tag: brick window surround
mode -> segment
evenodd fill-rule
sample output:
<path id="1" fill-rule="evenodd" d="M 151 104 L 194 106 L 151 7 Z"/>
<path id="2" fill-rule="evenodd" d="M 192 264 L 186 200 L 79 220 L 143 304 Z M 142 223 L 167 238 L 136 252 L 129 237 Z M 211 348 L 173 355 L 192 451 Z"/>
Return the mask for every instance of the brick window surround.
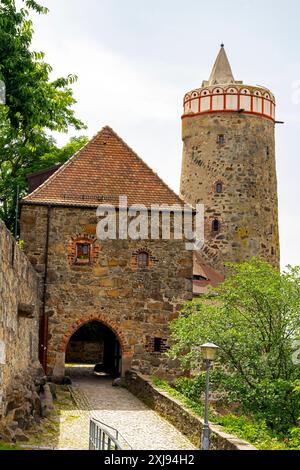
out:
<path id="1" fill-rule="evenodd" d="M 145 349 L 148 353 L 155 354 L 159 354 L 164 353 L 169 350 L 169 346 L 167 342 L 167 339 L 163 338 L 156 336 L 158 337 L 147 337 L 145 348 Z"/>
<path id="2" fill-rule="evenodd" d="M 94 243 L 97 239 L 93 235 L 83 233 L 72 236 L 68 243 L 68 259 L 70 265 L 90 265 L 94 264 L 97 260 L 100 249 L 99 245 Z"/>
<path id="3" fill-rule="evenodd" d="M 147 248 L 140 248 L 132 253 L 132 257 L 131 264 L 132 268 L 137 269 L 143 269 L 145 270 L 153 268 L 153 267 L 157 262 L 157 260 Z"/>

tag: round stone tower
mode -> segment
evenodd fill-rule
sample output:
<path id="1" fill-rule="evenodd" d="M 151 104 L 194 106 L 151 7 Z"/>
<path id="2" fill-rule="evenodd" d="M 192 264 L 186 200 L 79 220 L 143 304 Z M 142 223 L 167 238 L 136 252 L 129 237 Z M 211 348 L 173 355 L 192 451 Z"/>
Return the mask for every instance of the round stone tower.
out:
<path id="1" fill-rule="evenodd" d="M 182 117 L 183 156 L 180 193 L 182 198 L 193 206 L 202 202 L 205 206 L 205 244 L 202 250 L 202 256 L 206 262 L 225 273 L 224 262 L 239 262 L 256 255 L 278 267 L 280 256 L 278 226 L 278 210 L 275 153 L 275 98 L 269 90 L 260 86 L 249 86 L 235 80 L 223 45 L 222 45 L 209 80 L 202 83 L 202 87 L 186 94 L 184 100 L 184 113 Z"/>

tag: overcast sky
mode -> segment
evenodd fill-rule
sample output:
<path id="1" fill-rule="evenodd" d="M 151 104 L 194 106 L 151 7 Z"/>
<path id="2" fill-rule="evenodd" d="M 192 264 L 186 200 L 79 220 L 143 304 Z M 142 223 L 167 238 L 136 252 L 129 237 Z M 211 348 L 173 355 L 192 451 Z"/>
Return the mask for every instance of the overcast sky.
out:
<path id="1" fill-rule="evenodd" d="M 110 125 L 177 193 L 179 189 L 182 150 L 181 131 L 182 100 L 185 93 L 200 86 L 203 79 L 207 80 L 222 41 L 225 45 L 235 78 L 248 84 L 263 85 L 271 89 L 277 100 L 277 119 L 286 122 L 276 127 L 281 249 L 282 266 L 289 264 L 300 264 L 300 179 L 299 171 L 300 111 L 300 27 L 300 0 L 226 0 L 210 1 L 194 0 L 39 0 L 51 10 L 47 16 L 34 16 L 34 49 L 45 51 L 47 60 L 54 68 L 54 77 L 74 73 L 78 75 L 80 81 L 74 86 L 77 114 L 89 127 L 84 133 L 92 137 L 103 125 Z M 69 136 L 63 135 L 57 138 L 61 145 L 76 133 L 71 130 Z"/>

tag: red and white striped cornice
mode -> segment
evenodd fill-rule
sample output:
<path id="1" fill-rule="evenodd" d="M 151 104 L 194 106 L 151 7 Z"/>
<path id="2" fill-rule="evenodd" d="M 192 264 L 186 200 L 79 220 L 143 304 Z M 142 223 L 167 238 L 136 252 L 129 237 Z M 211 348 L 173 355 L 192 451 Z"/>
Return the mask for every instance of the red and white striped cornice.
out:
<path id="1" fill-rule="evenodd" d="M 226 112 L 242 112 L 248 114 L 258 115 L 275 121 L 275 110 L 276 104 L 274 95 L 266 88 L 234 83 L 230 85 L 219 85 L 203 87 L 192 91 L 186 94 L 184 98 L 184 109 L 183 118 L 196 116 L 202 114 Z"/>

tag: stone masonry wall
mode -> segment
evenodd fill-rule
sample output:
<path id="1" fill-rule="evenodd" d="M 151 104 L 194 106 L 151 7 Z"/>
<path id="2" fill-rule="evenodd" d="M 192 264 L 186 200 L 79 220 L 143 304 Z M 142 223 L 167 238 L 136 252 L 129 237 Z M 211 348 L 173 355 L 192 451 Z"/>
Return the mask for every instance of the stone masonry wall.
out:
<path id="1" fill-rule="evenodd" d="M 131 368 L 151 374 L 154 370 L 158 373 L 167 374 L 174 371 L 175 361 L 166 360 L 163 355 L 148 348 L 155 338 L 161 338 L 164 351 L 169 334 L 168 323 L 176 317 L 183 303 L 192 298 L 192 251 L 186 251 L 184 241 L 180 240 L 113 240 L 101 241 L 96 239 L 96 210 L 85 208 L 51 207 L 23 204 L 21 215 L 21 238 L 25 240 L 27 254 L 37 271 L 43 275 L 45 267 L 45 252 L 47 216 L 49 210 L 49 238 L 46 313 L 49 317 L 48 356 L 48 374 L 61 377 L 64 373 L 65 354 L 68 343 L 73 333 L 79 329 L 81 325 L 96 319 L 107 326 L 116 334 L 122 348 L 122 373 Z M 91 263 L 74 263 L 75 255 L 74 244 L 77 240 L 91 244 Z M 148 251 L 151 263 L 147 269 L 138 268 L 136 261 L 137 252 L 142 249 Z"/>
<path id="2" fill-rule="evenodd" d="M 11 438 L 17 435 L 20 439 L 23 433 L 17 428 L 25 428 L 36 418 L 40 415 L 40 401 L 34 382 L 38 374 L 42 374 L 38 360 L 39 299 L 39 285 L 37 275 L 24 254 L 18 247 L 2 221 L 0 221 L 0 438 Z"/>
<path id="3" fill-rule="evenodd" d="M 181 432 L 198 448 L 200 448 L 203 420 L 185 407 L 176 399 L 172 397 L 167 393 L 158 389 L 148 378 L 136 373 L 127 373 L 124 384 L 129 390 L 148 406 L 172 424 Z M 211 441 L 210 450 L 258 450 L 247 442 L 233 436 L 227 433 L 219 426 L 210 424 L 211 434 Z"/>
<path id="4" fill-rule="evenodd" d="M 270 119 L 236 113 L 215 113 L 204 115 L 187 117 L 182 120 L 183 156 L 181 182 L 181 197 L 192 205 L 202 202 L 205 206 L 205 244 L 203 255 L 207 263 L 224 273 L 224 262 L 239 262 L 252 256 L 259 256 L 278 267 L 280 258 L 278 226 L 278 210 L 275 153 L 274 124 Z M 212 232 L 212 223 L 215 218 L 221 223 L 219 232 Z M 221 194 L 216 191 L 216 183 L 221 183 L 222 189 Z M 224 143 L 218 143 L 218 136 L 224 136 Z"/>
<path id="5" fill-rule="evenodd" d="M 89 341 L 70 341 L 68 345 L 66 357 L 66 361 L 70 363 L 90 364 L 103 363 L 103 351 L 104 347 L 103 343 L 99 342 Z"/>

